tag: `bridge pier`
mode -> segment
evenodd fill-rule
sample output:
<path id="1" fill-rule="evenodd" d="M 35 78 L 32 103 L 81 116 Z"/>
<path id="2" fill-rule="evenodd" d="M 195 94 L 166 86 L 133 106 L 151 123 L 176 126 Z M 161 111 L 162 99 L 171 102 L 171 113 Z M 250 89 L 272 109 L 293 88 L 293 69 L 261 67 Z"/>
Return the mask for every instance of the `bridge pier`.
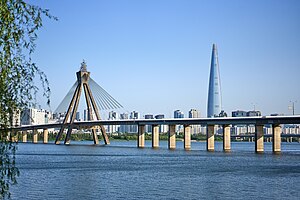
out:
<path id="1" fill-rule="evenodd" d="M 264 151 L 264 138 L 263 125 L 256 125 L 255 141 L 255 152 L 258 153 L 263 153 Z"/>
<path id="2" fill-rule="evenodd" d="M 189 125 L 184 125 L 184 149 L 186 150 L 190 150 L 191 148 L 191 126 Z"/>
<path id="3" fill-rule="evenodd" d="M 92 131 L 93 141 L 95 145 L 98 145 L 99 144 L 99 140 L 97 134 L 97 129 L 93 128 L 92 127 Z M 107 141 L 108 137 L 106 137 L 107 135 L 103 137 L 105 144 L 107 144 Z M 109 144 L 109 139 L 108 142 Z"/>
<path id="4" fill-rule="evenodd" d="M 152 125 L 152 148 L 158 148 L 159 146 L 159 125 Z"/>
<path id="5" fill-rule="evenodd" d="M 17 142 L 18 138 L 18 131 L 12 131 L 11 140 L 11 142 Z"/>
<path id="6" fill-rule="evenodd" d="M 143 148 L 145 145 L 145 130 L 144 132 L 145 128 L 145 125 L 138 125 L 138 133 L 137 144 L 138 148 Z"/>
<path id="7" fill-rule="evenodd" d="M 176 125 L 169 125 L 169 131 L 168 144 L 168 148 L 171 149 L 175 149 L 176 147 L 176 138 L 175 129 Z"/>
<path id="8" fill-rule="evenodd" d="M 43 143 L 46 144 L 48 143 L 48 129 L 44 129 L 43 132 Z"/>
<path id="9" fill-rule="evenodd" d="M 223 125 L 223 151 L 227 152 L 231 150 L 231 144 L 230 129 L 230 125 Z"/>
<path id="10" fill-rule="evenodd" d="M 8 131 L 6 137 L 6 141 L 11 141 L 11 133 L 12 135 L 11 131 Z"/>
<path id="11" fill-rule="evenodd" d="M 273 151 L 275 153 L 280 153 L 281 151 L 281 128 L 279 124 L 274 124 L 272 127 L 273 144 L 272 142 Z"/>
<path id="12" fill-rule="evenodd" d="M 38 133 L 36 129 L 35 128 L 32 132 L 32 141 L 33 143 L 37 143 L 38 141 Z"/>
<path id="13" fill-rule="evenodd" d="M 215 125 L 207 125 L 207 151 L 214 151 L 214 133 Z"/>
<path id="14" fill-rule="evenodd" d="M 22 142 L 25 143 L 27 142 L 27 131 L 22 131 Z"/>

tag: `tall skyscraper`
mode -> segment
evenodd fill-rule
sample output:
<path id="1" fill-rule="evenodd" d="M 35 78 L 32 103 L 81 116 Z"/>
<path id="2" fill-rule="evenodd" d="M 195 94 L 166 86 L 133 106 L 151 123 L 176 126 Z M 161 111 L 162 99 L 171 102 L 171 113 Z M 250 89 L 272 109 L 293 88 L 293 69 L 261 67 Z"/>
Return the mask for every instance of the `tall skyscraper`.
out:
<path id="1" fill-rule="evenodd" d="M 220 77 L 219 66 L 217 50 L 216 44 L 213 44 L 212 53 L 211 63 L 210 72 L 209 83 L 208 96 L 207 113 L 207 117 L 214 117 L 219 115 L 221 111 L 222 102 L 221 95 L 221 86 Z"/>

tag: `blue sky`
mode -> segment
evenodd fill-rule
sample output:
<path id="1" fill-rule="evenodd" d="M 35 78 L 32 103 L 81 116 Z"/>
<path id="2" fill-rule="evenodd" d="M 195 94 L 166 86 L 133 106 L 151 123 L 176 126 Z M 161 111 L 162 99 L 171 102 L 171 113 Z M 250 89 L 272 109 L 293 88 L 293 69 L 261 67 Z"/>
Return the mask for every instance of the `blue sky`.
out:
<path id="1" fill-rule="evenodd" d="M 300 1 L 284 0 L 219 1 L 181 0 L 115 0 L 75 1 L 68 0 L 64 1 L 29 1 L 44 8 L 49 8 L 52 14 L 58 17 L 59 21 L 44 20 L 44 27 L 40 30 L 34 59 L 48 76 L 52 92 L 51 109 L 55 109 L 76 80 L 75 72 L 79 69 L 81 61 L 85 59 L 93 79 L 121 103 L 124 107 L 124 111 L 136 110 L 144 114 L 150 113 L 155 114 L 164 113 L 168 117 L 172 116 L 174 110 L 179 109 L 186 113 L 192 108 L 200 109 L 201 116 L 206 116 L 207 95 L 212 43 L 217 43 L 218 50 L 222 89 L 223 109 L 228 113 L 234 110 L 251 110 L 254 106 L 265 115 L 272 113 L 292 113 L 287 109 L 291 101 L 298 101 L 295 105 L 296 113 L 300 113 L 300 93 L 299 84 L 300 67 L 299 63 L 300 53 Z"/>

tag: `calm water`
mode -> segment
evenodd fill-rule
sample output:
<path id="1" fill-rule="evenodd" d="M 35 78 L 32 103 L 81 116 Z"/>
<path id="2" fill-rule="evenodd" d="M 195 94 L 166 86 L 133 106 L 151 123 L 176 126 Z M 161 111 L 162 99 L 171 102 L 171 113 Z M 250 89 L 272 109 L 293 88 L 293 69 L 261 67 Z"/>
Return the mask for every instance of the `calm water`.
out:
<path id="1" fill-rule="evenodd" d="M 110 146 L 95 146 L 90 142 L 73 142 L 71 146 L 47 144 L 19 144 L 17 155 L 17 164 L 21 173 L 18 179 L 18 184 L 11 187 L 12 199 L 150 199 L 286 199 L 300 199 L 300 143 L 282 143 L 282 154 L 273 156 L 271 143 L 265 143 L 265 154 L 254 154 L 254 143 L 232 143 L 232 153 L 222 153 L 222 143 L 216 142 L 216 152 L 205 152 L 205 142 L 192 143 L 192 151 L 184 151 L 182 142 L 177 143 L 177 149 L 172 151 L 167 149 L 167 142 L 160 141 L 161 148 L 157 149 L 146 148 L 142 149 L 135 148 L 136 141 L 123 142 L 113 141 Z M 152 144 L 147 140 L 146 144 L 149 148 Z"/>

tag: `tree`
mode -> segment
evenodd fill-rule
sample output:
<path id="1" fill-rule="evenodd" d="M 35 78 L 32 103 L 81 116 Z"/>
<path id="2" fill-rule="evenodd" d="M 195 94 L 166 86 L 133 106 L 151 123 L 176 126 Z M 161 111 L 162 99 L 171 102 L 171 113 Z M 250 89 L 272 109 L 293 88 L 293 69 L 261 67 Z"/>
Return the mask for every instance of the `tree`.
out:
<path id="1" fill-rule="evenodd" d="M 50 90 L 48 81 L 46 76 L 32 60 L 32 55 L 36 47 L 35 42 L 37 38 L 37 30 L 43 26 L 42 21 L 43 16 L 52 19 L 57 20 L 57 18 L 50 15 L 48 10 L 27 3 L 22 0 L 0 0 L 0 127 L 1 131 L 0 140 L 0 198 L 10 197 L 9 185 L 17 182 L 15 177 L 20 173 L 15 165 L 15 153 L 17 146 L 9 140 L 7 142 L 8 130 L 13 124 L 14 113 L 27 107 L 31 107 L 34 103 L 35 97 L 39 89 L 34 83 L 35 76 L 41 80 L 43 94 L 46 98 L 49 105 L 50 103 Z"/>

